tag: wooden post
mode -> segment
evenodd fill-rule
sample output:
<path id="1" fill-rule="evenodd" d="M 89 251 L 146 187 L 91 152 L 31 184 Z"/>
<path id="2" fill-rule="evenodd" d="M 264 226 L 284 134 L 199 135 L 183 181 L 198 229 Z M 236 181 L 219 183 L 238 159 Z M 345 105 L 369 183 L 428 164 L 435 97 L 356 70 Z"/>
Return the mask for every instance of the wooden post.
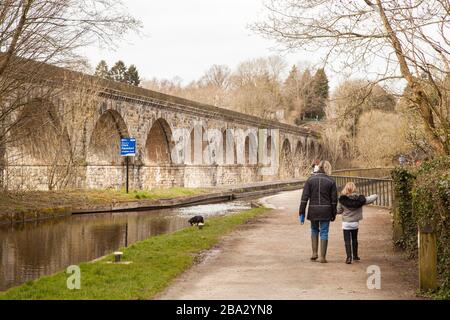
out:
<path id="1" fill-rule="evenodd" d="M 393 237 L 394 243 L 402 239 L 403 235 L 403 230 L 400 219 L 399 214 L 399 210 L 397 206 L 394 206 L 393 210 L 392 208 L 393 216 Z"/>
<path id="2" fill-rule="evenodd" d="M 437 257 L 436 236 L 434 232 L 432 227 L 428 226 L 423 228 L 419 228 L 418 240 L 419 252 L 419 284 L 421 290 L 437 290 Z"/>

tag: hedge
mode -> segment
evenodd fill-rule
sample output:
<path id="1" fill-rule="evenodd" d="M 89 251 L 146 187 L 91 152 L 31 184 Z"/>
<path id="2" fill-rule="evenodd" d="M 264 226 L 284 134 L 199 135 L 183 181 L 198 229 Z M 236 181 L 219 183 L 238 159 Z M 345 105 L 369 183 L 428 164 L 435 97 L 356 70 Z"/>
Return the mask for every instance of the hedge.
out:
<path id="1" fill-rule="evenodd" d="M 397 167 L 392 172 L 392 177 L 394 181 L 395 195 L 396 200 L 394 209 L 395 213 L 394 221 L 399 224 L 402 231 L 399 238 L 394 242 L 397 246 L 403 248 L 411 258 L 416 258 L 418 253 L 417 242 L 418 227 L 423 227 L 430 224 L 435 230 L 437 239 L 438 259 L 438 266 L 439 282 L 441 291 L 447 298 L 450 290 L 450 177 L 450 156 L 445 156 L 425 162 L 419 167 Z"/>

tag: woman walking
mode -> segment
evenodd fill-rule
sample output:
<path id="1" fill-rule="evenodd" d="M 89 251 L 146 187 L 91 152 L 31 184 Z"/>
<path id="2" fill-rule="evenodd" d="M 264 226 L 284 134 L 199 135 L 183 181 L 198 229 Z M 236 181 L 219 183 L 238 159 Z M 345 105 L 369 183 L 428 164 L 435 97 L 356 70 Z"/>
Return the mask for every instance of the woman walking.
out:
<path id="1" fill-rule="evenodd" d="M 312 261 L 316 261 L 319 257 L 318 253 L 319 243 L 319 234 L 320 236 L 320 257 L 319 262 L 323 263 L 327 262 L 326 257 L 328 242 L 328 235 L 330 222 L 335 220 L 337 209 L 337 189 L 335 181 L 328 176 L 331 174 L 331 164 L 327 161 L 321 161 L 318 166 L 318 171 L 307 180 L 304 187 L 299 210 L 299 218 L 301 223 L 304 224 L 307 204 L 309 203 L 307 215 L 307 219 L 311 221 Z"/>
<path id="2" fill-rule="evenodd" d="M 352 264 L 352 259 L 359 262 L 360 258 L 358 255 L 358 237 L 359 223 L 363 218 L 362 207 L 376 201 L 378 197 L 377 194 L 366 197 L 357 193 L 356 185 L 352 182 L 348 182 L 342 191 L 337 208 L 337 214 L 342 214 L 342 227 L 347 258 L 346 259 L 346 264 Z"/>

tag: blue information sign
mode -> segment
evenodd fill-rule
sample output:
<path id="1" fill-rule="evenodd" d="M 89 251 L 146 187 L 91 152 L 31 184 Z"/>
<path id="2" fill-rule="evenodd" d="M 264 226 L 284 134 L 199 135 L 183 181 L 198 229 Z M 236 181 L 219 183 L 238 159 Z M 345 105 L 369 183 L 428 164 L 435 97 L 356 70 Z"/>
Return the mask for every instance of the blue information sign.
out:
<path id="1" fill-rule="evenodd" d="M 125 138 L 121 139 L 121 156 L 136 156 L 136 139 L 134 138 Z"/>

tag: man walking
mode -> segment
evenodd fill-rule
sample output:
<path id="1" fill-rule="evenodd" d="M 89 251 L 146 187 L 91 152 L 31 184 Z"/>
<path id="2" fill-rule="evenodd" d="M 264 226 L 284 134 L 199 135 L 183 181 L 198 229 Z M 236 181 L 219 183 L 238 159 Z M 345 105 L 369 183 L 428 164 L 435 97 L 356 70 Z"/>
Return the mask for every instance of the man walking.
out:
<path id="1" fill-rule="evenodd" d="M 302 225 L 304 223 L 307 205 L 309 201 L 307 219 L 311 221 L 312 261 L 318 260 L 319 234 L 320 236 L 320 257 L 319 262 L 323 263 L 327 263 L 326 257 L 328 242 L 328 236 L 330 221 L 335 221 L 337 210 L 337 189 L 335 181 L 328 176 L 331 174 L 331 164 L 327 161 L 321 161 L 319 164 L 318 172 L 310 177 L 306 182 L 304 187 L 299 210 L 299 218 Z"/>

